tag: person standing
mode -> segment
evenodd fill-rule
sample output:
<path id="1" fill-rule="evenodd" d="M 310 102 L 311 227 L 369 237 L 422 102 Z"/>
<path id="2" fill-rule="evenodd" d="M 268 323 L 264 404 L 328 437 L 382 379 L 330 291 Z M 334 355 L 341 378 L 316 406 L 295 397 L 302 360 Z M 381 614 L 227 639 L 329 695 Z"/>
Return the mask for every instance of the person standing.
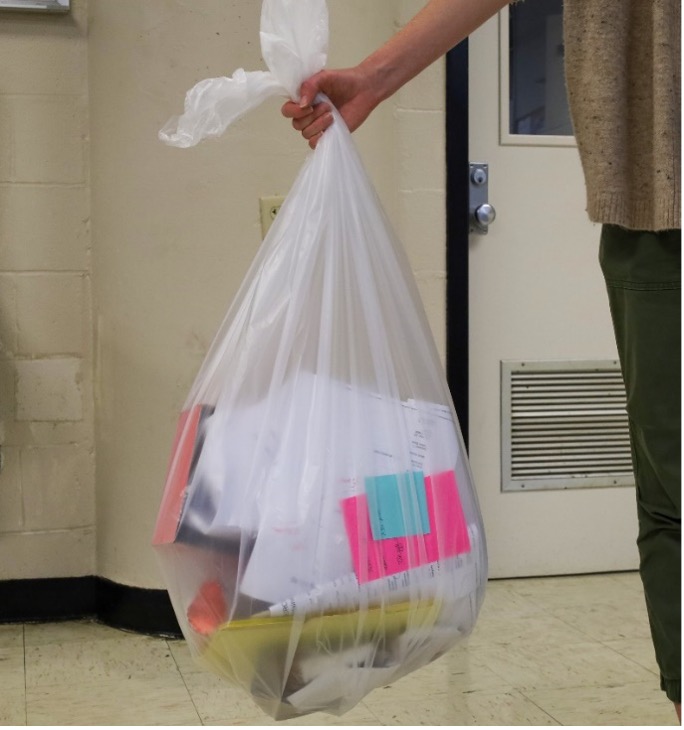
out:
<path id="1" fill-rule="evenodd" d="M 599 251 L 626 390 L 639 525 L 638 542 L 641 575 L 661 685 L 681 719 L 681 205 L 680 192 L 681 0 L 564 0 L 565 71 L 572 122 L 585 177 L 588 216 L 602 225 Z M 334 120 L 328 103 L 315 101 L 321 91 L 332 101 L 351 131 L 357 129 L 377 106 L 508 4 L 508 0 L 431 0 L 404 28 L 354 68 L 320 71 L 302 84 L 299 100 L 286 102 L 281 110 L 313 148 Z"/>

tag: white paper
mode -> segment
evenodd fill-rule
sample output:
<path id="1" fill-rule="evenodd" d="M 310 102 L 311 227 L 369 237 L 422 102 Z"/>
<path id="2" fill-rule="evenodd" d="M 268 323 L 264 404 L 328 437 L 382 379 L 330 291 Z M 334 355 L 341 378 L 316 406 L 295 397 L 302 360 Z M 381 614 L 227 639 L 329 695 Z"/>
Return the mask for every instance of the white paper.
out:
<path id="1" fill-rule="evenodd" d="M 257 536 L 254 548 L 242 580 L 241 592 L 273 604 L 351 573 L 352 565 L 346 530 L 340 506 L 343 499 L 365 493 L 365 478 L 421 470 L 427 474 L 455 468 L 458 458 L 455 428 L 449 407 L 422 402 L 387 399 L 333 380 L 304 373 L 273 391 L 268 399 L 249 406 L 229 408 L 219 403 L 214 414 L 205 422 L 205 439 L 189 491 L 186 509 L 205 510 L 199 521 L 208 536 L 221 537 L 233 534 L 236 528 Z"/>
<path id="2" fill-rule="evenodd" d="M 306 593 L 300 594 L 270 606 L 268 610 L 271 616 L 299 615 L 346 610 L 364 605 L 375 606 L 385 603 L 398 603 L 411 600 L 418 601 L 436 597 L 445 602 L 453 602 L 476 591 L 476 573 L 472 552 L 407 570 L 360 585 L 355 575 L 351 573 L 331 582 L 314 587 Z"/>

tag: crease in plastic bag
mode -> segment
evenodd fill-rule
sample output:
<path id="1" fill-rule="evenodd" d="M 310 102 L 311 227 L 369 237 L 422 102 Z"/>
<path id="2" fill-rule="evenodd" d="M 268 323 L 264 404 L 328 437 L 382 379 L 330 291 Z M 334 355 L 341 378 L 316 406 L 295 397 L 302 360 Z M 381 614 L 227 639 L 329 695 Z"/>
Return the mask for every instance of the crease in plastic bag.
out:
<path id="1" fill-rule="evenodd" d="M 404 676 L 442 655 L 473 630 L 488 578 L 485 539 L 475 490 L 444 373 L 406 256 L 395 236 L 341 117 L 337 118 L 306 161 L 232 303 L 188 395 L 179 422 L 153 540 L 176 614 L 193 654 L 202 665 L 245 689 L 262 709 L 279 720 L 318 711 L 342 715 L 375 688 Z M 197 84 L 189 93 L 185 114 L 166 127 L 161 137 L 173 145 L 216 135 L 238 116 L 272 93 L 295 96 L 300 83 L 324 64 L 328 16 L 321 0 L 266 0 L 262 10 L 262 45 L 270 71 L 246 74 L 249 93 L 215 79 Z"/>

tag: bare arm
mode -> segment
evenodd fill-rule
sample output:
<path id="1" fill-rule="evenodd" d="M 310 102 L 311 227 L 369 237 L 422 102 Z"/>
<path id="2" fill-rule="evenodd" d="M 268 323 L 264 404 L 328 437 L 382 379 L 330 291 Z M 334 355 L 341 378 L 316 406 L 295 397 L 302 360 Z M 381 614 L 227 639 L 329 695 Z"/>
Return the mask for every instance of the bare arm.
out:
<path id="1" fill-rule="evenodd" d="M 360 64 L 374 80 L 374 84 L 383 101 L 465 38 L 507 4 L 509 0 L 431 0 L 404 28 Z"/>
<path id="2" fill-rule="evenodd" d="M 292 125 L 308 140 L 311 147 L 315 147 L 320 135 L 333 121 L 327 104 L 311 105 L 318 91 L 325 93 L 339 110 L 351 130 L 358 128 L 378 104 L 390 96 L 466 37 L 507 4 L 510 0 L 432 0 L 401 30 L 354 68 L 322 71 L 302 83 L 300 103 L 288 102 L 282 107 L 282 113 L 293 120 Z"/>

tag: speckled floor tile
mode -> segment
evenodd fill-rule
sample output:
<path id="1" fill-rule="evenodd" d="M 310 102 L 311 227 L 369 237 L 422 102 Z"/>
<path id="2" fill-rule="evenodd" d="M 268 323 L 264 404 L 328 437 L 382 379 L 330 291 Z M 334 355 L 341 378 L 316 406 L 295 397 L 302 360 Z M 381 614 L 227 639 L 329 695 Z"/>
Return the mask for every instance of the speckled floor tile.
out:
<path id="1" fill-rule="evenodd" d="M 390 685 L 373 691 L 364 699 L 364 703 L 382 724 L 393 725 L 415 724 L 440 725 L 453 725 L 472 724 L 473 717 L 464 698 L 476 695 L 487 695 L 502 697 L 514 691 L 513 687 L 481 664 L 471 654 L 466 647 L 457 647 L 438 660 L 404 677 Z"/>
<path id="2" fill-rule="evenodd" d="M 103 639 L 119 639 L 126 633 L 91 620 L 84 620 L 80 621 L 70 621 L 47 623 L 25 624 L 25 646 L 39 646 L 47 644 L 60 643 L 71 641 L 93 641 Z"/>
<path id="3" fill-rule="evenodd" d="M 533 614 L 542 612 L 543 608 L 527 597 L 515 591 L 515 581 L 509 580 L 490 580 L 487 585 L 484 601 L 481 608 L 480 617 L 485 618 L 491 615 L 497 617 L 503 615 L 512 616 Z M 474 630 L 478 632 L 478 625 Z"/>
<path id="4" fill-rule="evenodd" d="M 0 726 L 18 726 L 26 724 L 26 702 L 25 689 L 23 684 L 17 683 L 13 685 L 3 685 L 0 695 Z M 20 676 L 23 680 L 23 671 Z"/>
<path id="5" fill-rule="evenodd" d="M 659 678 L 660 675 L 659 668 L 656 661 L 654 648 L 651 638 L 633 638 L 604 642 L 604 645 L 647 669 Z"/>
<path id="6" fill-rule="evenodd" d="M 505 693 L 477 692 L 464 694 L 451 699 L 454 705 L 466 719 L 467 724 L 482 726 L 538 726 L 559 725 L 560 723 L 517 690 L 513 690 Z"/>
<path id="7" fill-rule="evenodd" d="M 530 700 L 514 689 L 496 692 L 480 691 L 461 693 L 426 694 L 418 689 L 414 692 L 398 691 L 393 687 L 389 687 L 379 696 L 372 695 L 364 701 L 384 725 L 495 725 L 500 726 L 523 725 L 543 726 L 560 724 Z"/>
<path id="8" fill-rule="evenodd" d="M 558 643 L 575 643 L 588 640 L 586 634 L 574 627 L 570 623 L 547 612 L 538 612 L 530 614 L 520 614 L 512 616 L 503 610 L 499 615 L 487 614 L 480 617 L 477 628 L 467 642 L 475 654 L 477 646 L 502 643 L 538 641 L 540 637 L 547 636 L 549 640 Z"/>
<path id="9" fill-rule="evenodd" d="M 629 586 L 622 587 L 609 573 L 596 575 L 521 579 L 510 582 L 510 589 L 523 598 L 546 610 L 562 609 L 571 606 L 588 606 L 595 603 L 623 605 L 625 600 L 631 602 L 633 598 L 633 592 Z"/>
<path id="10" fill-rule="evenodd" d="M 5 689 L 19 687 L 23 687 L 25 683 L 24 675 L 25 676 L 24 652 L 23 645 L 4 648 L 0 647 L 0 688 Z"/>
<path id="11" fill-rule="evenodd" d="M 26 647 L 26 685 L 28 689 L 46 687 L 56 684 L 63 684 L 65 676 L 75 683 L 90 683 L 108 680 L 121 680 L 170 674 L 176 675 L 178 670 L 166 642 L 155 638 L 120 632 L 119 637 L 106 639 L 58 642 Z"/>
<path id="12" fill-rule="evenodd" d="M 407 677 L 401 679 L 398 683 L 409 682 L 413 685 L 418 684 L 423 686 L 426 696 L 435 693 L 457 693 L 475 691 L 500 690 L 505 691 L 511 687 L 508 683 L 482 663 L 478 657 L 476 650 L 471 650 L 468 644 L 460 644 L 435 661 L 417 670 Z"/>
<path id="13" fill-rule="evenodd" d="M 24 635 L 24 626 L 21 624 L 9 624 L 5 625 L 0 625 L 0 649 L 9 648 L 23 647 Z"/>
<path id="14" fill-rule="evenodd" d="M 621 684 L 653 681 L 653 675 L 648 670 L 607 647 L 597 643 L 556 644 L 551 640 L 527 643 L 484 645 L 478 648 L 478 655 L 485 665 L 515 687 L 521 689 L 544 688 L 562 688 L 586 686 L 608 686 Z"/>
<path id="15" fill-rule="evenodd" d="M 363 700 L 365 704 L 382 725 L 457 725 L 470 724 L 465 721 L 465 715 L 451 703 L 449 694 L 432 692 L 428 693 L 423 685 L 413 685 L 404 678 L 401 682 L 375 690 Z"/>
<path id="16" fill-rule="evenodd" d="M 170 676 L 160 677 L 137 677 L 129 679 L 98 679 L 87 683 L 71 682 L 27 690 L 27 710 L 28 724 L 41 726 L 60 725 L 90 726 L 95 725 L 126 725 L 130 726 L 149 725 L 199 725 L 200 721 L 191 699 L 180 675 Z"/>
<path id="17" fill-rule="evenodd" d="M 630 572 L 626 572 L 610 574 L 610 578 L 622 587 L 630 590 L 643 597 L 643 585 L 638 571 L 632 571 Z"/>
<path id="18" fill-rule="evenodd" d="M 640 579 L 636 572 L 597 576 L 491 581 L 475 633 L 439 659 L 384 688 L 374 690 L 351 711 L 340 717 L 318 713 L 278 723 L 265 714 L 248 695 L 196 664 L 185 641 L 159 639 L 123 632 L 90 621 L 0 626 L 0 724 L 67 725 L 292 725 L 296 726 L 461 725 L 632 725 L 676 724 L 674 712 L 658 686 L 658 672 L 648 631 Z"/>
<path id="19" fill-rule="evenodd" d="M 195 661 L 191 654 L 189 646 L 185 640 L 180 639 L 178 640 L 168 640 L 167 643 L 173 657 L 179 669 L 183 675 L 195 672 L 202 672 L 207 671 Z"/>
<path id="20" fill-rule="evenodd" d="M 365 704 L 360 704 L 341 716 L 332 715 L 325 713 L 314 713 L 289 720 L 277 721 L 267 718 L 260 723 L 266 725 L 307 726 L 382 726 L 381 722 L 368 708 Z"/>
<path id="21" fill-rule="evenodd" d="M 268 718 L 260 709 L 246 692 L 215 675 L 205 671 L 198 672 L 194 671 L 184 675 L 185 684 L 203 725 L 255 725 Z"/>
<path id="22" fill-rule="evenodd" d="M 10 646 L 0 647 L 0 725 L 24 725 L 26 721 L 24 656 L 23 640 L 17 644 L 16 639 L 11 639 Z M 5 639 L 9 638 L 10 632 L 5 632 Z"/>
<path id="23" fill-rule="evenodd" d="M 677 725 L 677 719 L 673 706 L 659 688 L 657 681 L 648 682 L 611 687 L 581 687 L 566 689 L 550 689 L 529 691 L 524 693 L 538 705 L 564 725 L 577 726 L 596 725 L 609 726 L 624 725 L 628 726 Z"/>
<path id="24" fill-rule="evenodd" d="M 640 602 L 633 602 L 623 605 L 620 611 L 620 620 L 616 622 L 614 610 L 615 606 L 614 602 L 602 603 L 595 603 L 582 606 L 571 606 L 560 608 L 556 608 L 551 611 L 552 615 L 583 634 L 587 637 L 603 642 L 614 641 L 631 638 L 650 638 L 649 622 L 644 602 L 642 598 Z"/>

